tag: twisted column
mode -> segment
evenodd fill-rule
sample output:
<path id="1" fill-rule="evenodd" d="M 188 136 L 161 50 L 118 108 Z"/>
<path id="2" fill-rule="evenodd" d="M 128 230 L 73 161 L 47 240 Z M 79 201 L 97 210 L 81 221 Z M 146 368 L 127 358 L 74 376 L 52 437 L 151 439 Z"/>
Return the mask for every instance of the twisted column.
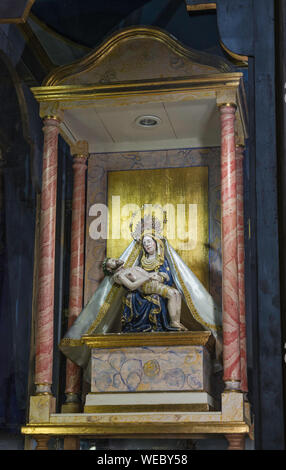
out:
<path id="1" fill-rule="evenodd" d="M 85 216 L 85 175 L 87 166 L 86 163 L 88 155 L 88 147 L 87 142 L 79 141 L 76 146 L 71 148 L 71 152 L 73 155 L 73 186 L 72 209 L 71 246 L 70 282 L 69 299 L 69 311 L 68 328 L 70 328 L 82 310 L 83 306 L 83 285 L 84 263 L 84 238 Z M 81 390 L 81 369 L 74 363 L 68 359 L 66 366 L 66 404 L 75 404 L 79 402 L 78 396 Z"/>
<path id="2" fill-rule="evenodd" d="M 44 125 L 43 129 L 44 137 L 42 183 L 40 224 L 39 247 L 39 265 L 37 306 L 35 376 L 36 394 L 51 394 L 52 375 L 53 363 L 53 340 L 54 318 L 54 283 L 55 249 L 56 211 L 57 179 L 57 169 L 58 139 L 60 120 L 55 117 L 48 117 L 44 118 Z"/>
<path id="3" fill-rule="evenodd" d="M 243 169 L 244 147 L 240 145 L 236 146 L 236 173 L 237 195 L 237 228 L 238 262 L 238 282 L 239 304 L 240 340 L 240 352 L 241 374 L 241 391 L 248 392 L 247 369 L 246 333 L 245 312 L 245 262 L 244 239 L 244 198 Z"/>
<path id="4" fill-rule="evenodd" d="M 227 390 L 239 390 L 241 377 L 240 360 L 240 334 L 239 330 L 240 326 L 239 311 L 238 286 L 237 235 L 237 198 L 235 146 L 235 120 L 236 104 L 220 105 L 221 133 L 221 192 L 222 214 L 222 288 L 223 320 L 223 347 L 224 379 L 225 385 Z"/>

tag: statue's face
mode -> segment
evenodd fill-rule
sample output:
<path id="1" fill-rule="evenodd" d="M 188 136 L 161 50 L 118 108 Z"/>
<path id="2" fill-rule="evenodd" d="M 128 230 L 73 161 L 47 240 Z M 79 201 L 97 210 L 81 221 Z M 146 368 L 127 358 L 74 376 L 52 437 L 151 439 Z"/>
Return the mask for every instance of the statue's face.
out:
<path id="1" fill-rule="evenodd" d="M 106 266 L 108 270 L 112 271 L 116 269 L 123 264 L 124 264 L 124 261 L 119 259 L 114 258 L 110 258 L 107 262 Z"/>
<path id="2" fill-rule="evenodd" d="M 148 236 L 144 236 L 143 241 L 143 245 L 144 249 L 148 254 L 153 255 L 156 251 L 156 243 L 154 239 L 152 237 Z"/>

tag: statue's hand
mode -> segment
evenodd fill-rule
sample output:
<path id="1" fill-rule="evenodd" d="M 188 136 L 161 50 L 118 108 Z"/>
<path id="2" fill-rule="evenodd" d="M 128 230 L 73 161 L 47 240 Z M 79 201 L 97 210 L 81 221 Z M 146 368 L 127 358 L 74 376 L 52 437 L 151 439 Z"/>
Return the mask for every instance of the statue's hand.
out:
<path id="1" fill-rule="evenodd" d="M 163 282 L 164 278 L 163 280 L 163 277 L 156 273 L 152 273 L 154 274 L 151 274 L 150 279 L 153 280 L 161 282 Z"/>
<path id="2" fill-rule="evenodd" d="M 164 281 L 169 281 L 169 277 L 168 274 L 167 274 L 163 272 L 159 272 L 161 273 L 156 273 L 152 274 L 150 279 L 158 281 L 162 283 L 164 283 Z"/>
<path id="3" fill-rule="evenodd" d="M 136 276 L 130 272 L 126 274 L 126 276 L 130 281 L 135 282 L 136 280 Z"/>

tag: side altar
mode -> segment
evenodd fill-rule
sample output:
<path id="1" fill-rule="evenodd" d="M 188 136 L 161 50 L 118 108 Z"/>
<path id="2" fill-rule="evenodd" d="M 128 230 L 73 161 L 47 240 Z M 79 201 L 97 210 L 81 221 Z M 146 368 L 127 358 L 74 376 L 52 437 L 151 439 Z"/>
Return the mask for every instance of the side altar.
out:
<path id="1" fill-rule="evenodd" d="M 29 420 L 21 432 L 36 439 L 39 449 L 46 449 L 51 437 L 64 437 L 65 449 L 79 448 L 79 439 L 88 437 L 131 438 L 204 438 L 217 435 L 225 436 L 231 449 L 243 449 L 245 436 L 250 435 L 252 426 L 248 398 L 245 316 L 244 267 L 243 159 L 248 124 L 247 105 L 242 73 L 222 58 L 188 49 L 161 29 L 148 27 L 134 27 L 118 31 L 84 59 L 57 69 L 46 79 L 43 86 L 31 89 L 39 103 L 44 125 L 43 175 L 38 258 L 35 285 L 37 312 L 34 394 L 30 398 Z M 66 357 L 65 402 L 57 405 L 53 389 L 55 273 L 55 254 L 57 186 L 57 146 L 60 133 L 70 146 L 74 161 L 70 266 L 69 319 L 58 348 Z M 132 197 L 132 224 L 128 225 L 126 212 L 121 216 L 117 205 L 119 195 Z M 151 203 L 164 205 L 160 222 L 151 214 L 141 217 L 141 210 Z M 188 206 L 191 229 L 186 233 L 182 209 Z M 110 246 L 107 232 L 111 226 L 114 245 Z M 178 233 L 181 237 L 179 245 L 174 245 Z M 90 390 L 84 390 L 82 375 Z M 108 211 L 113 202 L 115 208 L 111 215 Z M 124 238 L 127 225 L 128 239 Z"/>
<path id="2" fill-rule="evenodd" d="M 83 336 L 81 341 L 91 349 L 91 389 L 86 397 L 83 412 L 58 414 L 51 412 L 47 421 L 42 423 L 38 416 L 30 415 L 30 422 L 23 431 L 37 439 L 40 447 L 46 445 L 48 437 L 64 437 L 65 449 L 77 449 L 79 445 L 79 438 L 101 437 L 170 439 L 174 438 L 191 439 L 200 439 L 213 436 L 226 436 L 229 442 L 229 449 L 242 449 L 245 435 L 250 434 L 251 420 L 249 403 L 244 400 L 243 394 L 236 391 L 226 391 L 221 394 L 219 406 L 212 395 L 214 391 L 210 379 L 213 373 L 211 359 L 214 355 L 214 339 L 210 332 L 181 332 L 173 333 L 123 334 L 114 334 Z"/>

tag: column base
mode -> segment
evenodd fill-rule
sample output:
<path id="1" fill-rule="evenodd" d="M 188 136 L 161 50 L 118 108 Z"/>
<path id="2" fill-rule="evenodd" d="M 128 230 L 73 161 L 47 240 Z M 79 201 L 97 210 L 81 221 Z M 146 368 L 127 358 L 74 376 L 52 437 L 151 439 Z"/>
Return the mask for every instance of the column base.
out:
<path id="1" fill-rule="evenodd" d="M 61 409 L 61 413 L 70 413 L 68 414 L 75 413 L 81 413 L 82 411 L 82 405 L 81 403 L 69 402 L 71 403 L 66 403 L 62 405 Z"/>
<path id="2" fill-rule="evenodd" d="M 82 411 L 82 403 L 78 395 L 78 393 L 68 392 L 66 394 L 66 400 L 64 404 L 62 405 L 61 410 L 62 413 L 81 413 Z"/>
<path id="3" fill-rule="evenodd" d="M 50 421 L 50 417 L 51 413 L 56 413 L 56 398 L 51 395 L 38 395 L 34 396 L 30 396 L 29 423 L 46 423 Z"/>
<path id="4" fill-rule="evenodd" d="M 226 391 L 221 395 L 222 409 L 222 415 L 225 420 L 234 421 L 242 421 L 246 420 L 250 424 L 249 408 L 245 409 L 243 393 L 234 391 Z"/>
<path id="5" fill-rule="evenodd" d="M 241 392 L 241 383 L 240 381 L 236 381 L 233 380 L 229 381 L 225 381 L 225 390 L 226 392 L 230 392 L 234 391 Z"/>

